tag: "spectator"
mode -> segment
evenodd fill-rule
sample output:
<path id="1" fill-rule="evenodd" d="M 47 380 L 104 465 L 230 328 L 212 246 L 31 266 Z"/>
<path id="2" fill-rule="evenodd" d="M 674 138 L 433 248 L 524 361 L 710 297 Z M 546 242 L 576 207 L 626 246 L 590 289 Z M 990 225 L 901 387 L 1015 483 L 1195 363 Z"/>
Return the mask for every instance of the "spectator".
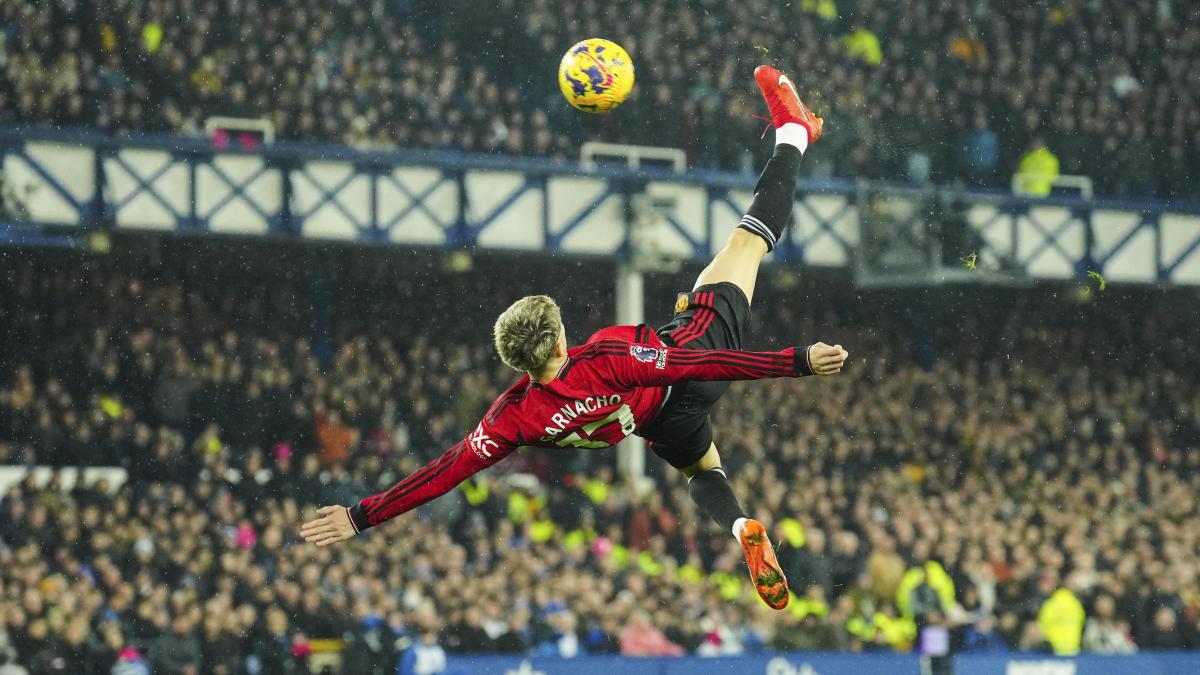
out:
<path id="1" fill-rule="evenodd" d="M 322 464 L 327 465 L 345 461 L 348 457 L 351 446 L 357 442 L 354 430 L 342 423 L 341 415 L 337 410 L 328 413 L 320 412 L 315 415 L 316 428 L 315 433 L 320 445 L 320 460 Z"/>
<path id="2" fill-rule="evenodd" d="M 1051 193 L 1053 185 L 1059 176 L 1059 161 L 1056 155 L 1048 148 L 1040 137 L 1035 137 L 1026 153 L 1020 160 L 1014 182 L 1015 187 L 1017 192 L 1034 196 L 1047 196 Z"/>
<path id="3" fill-rule="evenodd" d="M 878 66 L 882 61 L 882 50 L 878 36 L 866 27 L 860 26 L 851 30 L 842 40 L 847 56 L 851 59 L 872 66 Z"/>
<path id="4" fill-rule="evenodd" d="M 142 657 L 136 648 L 123 648 L 118 654 L 117 661 L 112 668 L 111 675 L 151 675 L 151 671 L 149 665 Z"/>
<path id="5" fill-rule="evenodd" d="M 483 614 L 479 607 L 468 607 L 462 614 L 462 619 L 454 625 L 448 627 L 446 634 L 442 641 L 445 646 L 456 652 L 470 653 L 474 652 L 487 653 L 494 651 L 494 643 L 492 638 L 483 627 Z"/>
<path id="6" fill-rule="evenodd" d="M 468 23 L 423 1 L 367 7 L 297 0 L 284 12 L 254 3 L 220 3 L 221 20 L 177 21 L 186 12 L 183 0 L 160 0 L 134 9 L 124 0 L 68 12 L 31 0 L 0 0 L 7 64 L 0 74 L 0 123 L 85 126 L 116 134 L 150 131 L 197 135 L 206 117 L 228 115 L 269 119 L 281 139 L 340 143 L 360 147 L 433 147 L 566 158 L 584 140 L 663 144 L 687 149 L 691 165 L 752 172 L 745 150 L 753 138 L 751 108 L 740 88 L 749 47 L 757 46 L 763 60 L 804 66 L 793 74 L 831 119 L 829 141 L 838 152 L 814 153 L 805 164 L 823 175 L 898 179 L 911 167 L 935 180 L 989 180 L 988 187 L 1000 187 L 1035 129 L 1054 135 L 1049 145 L 1062 155 L 1064 172 L 1090 175 L 1103 190 L 1134 195 L 1199 196 L 1193 163 L 1200 119 L 1191 81 L 1199 57 L 1188 47 L 1199 10 L 1190 3 L 1169 3 L 1171 20 L 1155 20 L 1158 10 L 1135 3 L 1101 0 L 1050 12 L 960 0 L 894 3 L 805 0 L 782 6 L 762 0 L 719 5 L 587 0 L 568 7 L 547 0 L 491 2 L 486 19 Z M 598 119 L 582 120 L 545 90 L 563 50 L 564 25 L 576 34 L 608 34 L 630 47 L 640 74 L 651 73 L 624 107 Z M 984 107 L 999 146 L 1000 163 L 990 178 L 969 174 L 969 166 L 949 167 L 938 156 L 973 133 L 978 107 Z M 900 109 L 917 144 L 887 158 Z M 719 29 L 728 39 L 699 44 L 698 31 Z M 1181 148 L 1168 174 L 1159 162 L 1174 147 Z M 464 106 L 454 93 L 476 91 L 478 105 Z M 691 60 L 685 69 L 677 60 L 682 52 Z"/>
<path id="7" fill-rule="evenodd" d="M 994 183 L 994 176 L 999 164 L 999 142 L 995 132 L 989 127 L 986 113 L 982 110 L 977 110 L 973 117 L 973 126 L 964 139 L 962 160 L 966 168 L 966 175 L 972 185 L 989 185 Z"/>
<path id="8" fill-rule="evenodd" d="M 1145 641 L 1145 648 L 1151 650 L 1179 650 L 1188 646 L 1181 632 L 1175 611 L 1169 607 L 1160 607 L 1153 615 L 1153 627 Z"/>
<path id="9" fill-rule="evenodd" d="M 258 665 L 264 675 L 290 675 L 301 672 L 296 655 L 293 650 L 294 641 L 292 636 L 288 634 L 289 627 L 287 615 L 281 608 L 274 606 L 266 611 L 266 626 L 253 654 L 250 656 L 250 660 Z"/>
<path id="10" fill-rule="evenodd" d="M 529 611 L 524 609 L 520 609 L 513 613 L 509 621 L 507 630 L 495 639 L 495 648 L 498 653 L 516 653 L 521 654 L 528 653 L 534 646 L 533 634 L 531 629 Z"/>
<path id="11" fill-rule="evenodd" d="M 368 615 L 351 631 L 343 657 L 343 670 L 352 673 L 361 673 L 365 675 L 386 675 L 395 672 L 395 665 L 399 659 L 397 648 L 400 636 L 380 616 Z M 463 642 L 464 647 L 473 646 Z"/>
<path id="12" fill-rule="evenodd" d="M 781 549 L 782 562 L 785 574 L 793 588 L 806 589 L 815 584 L 827 593 L 832 592 L 832 560 L 826 549 L 826 534 L 818 528 L 811 528 L 804 531 L 804 547 L 796 549 Z M 787 554 L 783 555 L 784 550 Z"/>
<path id="13" fill-rule="evenodd" d="M 633 614 L 629 625 L 620 632 L 620 653 L 625 656 L 675 656 L 682 655 L 684 651 L 682 647 L 670 641 L 660 628 L 652 624 L 648 615 L 644 612 L 638 611 Z"/>
<path id="14" fill-rule="evenodd" d="M 405 652 L 400 662 L 399 675 L 437 675 L 446 671 L 447 664 L 445 650 L 438 644 L 436 632 L 432 631 L 424 631 L 420 636 L 417 642 Z"/>
<path id="15" fill-rule="evenodd" d="M 194 632 L 191 620 L 185 614 L 175 617 L 171 625 L 171 632 L 160 637 L 153 645 L 148 656 L 156 672 L 162 672 L 171 675 L 198 675 L 202 660 L 201 642 Z"/>
<path id="16" fill-rule="evenodd" d="M 573 658 L 581 654 L 581 643 L 577 630 L 577 621 L 575 615 L 567 609 L 556 609 L 547 616 L 547 622 L 551 631 L 546 641 L 539 645 L 538 653 L 563 658 Z"/>
<path id="17" fill-rule="evenodd" d="M 967 625 L 963 632 L 961 653 L 1000 653 L 1008 651 L 1008 647 L 1002 637 L 996 630 L 996 619 L 989 615 L 983 615 Z"/>
<path id="18" fill-rule="evenodd" d="M 1104 654 L 1133 654 L 1138 650 L 1129 633 L 1129 628 L 1115 619 L 1115 602 L 1111 595 L 1102 595 L 1094 602 L 1094 612 L 1088 619 L 1083 633 L 1082 644 L 1083 651 Z"/>
<path id="19" fill-rule="evenodd" d="M 590 654 L 620 654 L 620 643 L 618 635 L 618 628 L 614 615 L 609 615 L 602 619 L 600 625 L 591 627 L 585 636 L 584 644 L 586 651 Z"/>
<path id="20" fill-rule="evenodd" d="M 433 342 L 407 317 L 434 312 L 438 299 L 411 292 L 414 279 L 491 306 L 507 295 L 554 281 L 533 264 L 515 286 L 495 287 L 496 263 L 480 255 L 474 274 L 462 275 L 390 260 L 379 270 L 357 249 L 337 286 L 359 290 L 338 300 L 339 325 L 324 361 L 306 344 L 307 316 L 278 298 L 303 296 L 286 274 L 266 269 L 273 286 L 255 278 L 257 267 L 190 243 L 185 247 L 164 241 L 151 262 L 128 252 L 73 261 L 31 254 L 10 260 L 0 277 L 0 440 L 17 463 L 36 456 L 38 424 L 64 438 L 88 434 L 129 467 L 131 480 L 120 487 L 27 480 L 0 493 L 0 617 L 22 668 L 50 669 L 80 655 L 110 671 L 127 645 L 145 645 L 156 659 L 181 623 L 201 629 L 198 671 L 235 667 L 281 674 L 305 669 L 311 637 L 349 637 L 348 659 L 367 644 L 366 662 L 393 670 L 415 634 L 440 628 L 429 617 L 448 617 L 440 647 L 450 653 L 502 638 L 516 653 L 571 643 L 568 610 L 587 653 L 617 652 L 637 612 L 657 628 L 655 647 L 675 653 L 775 646 L 908 650 L 918 636 L 915 618 L 896 608 L 907 567 L 932 580 L 924 614 L 956 617 L 954 603 L 999 621 L 993 633 L 1013 648 L 1050 649 L 1035 618 L 1061 578 L 1082 598 L 1112 596 L 1115 623 L 1133 625 L 1136 644 L 1194 642 L 1195 588 L 1188 532 L 1199 531 L 1195 506 L 1200 419 L 1190 403 L 1200 366 L 1182 338 L 1195 332 L 1195 319 L 1172 294 L 1110 286 L 1103 303 L 1072 305 L 1039 290 L 1003 292 L 1004 302 L 954 308 L 955 321 L 939 323 L 939 360 L 922 370 L 906 345 L 905 298 L 881 294 L 861 313 L 851 290 L 832 283 L 819 289 L 840 308 L 831 314 L 793 305 L 787 290 L 763 284 L 755 298 L 779 320 L 759 337 L 771 345 L 820 325 L 871 355 L 857 377 L 814 391 L 791 381 L 744 389 L 714 415 L 731 448 L 729 470 L 750 511 L 771 514 L 788 541 L 821 530 L 809 544 L 831 562 L 829 587 L 796 588 L 787 616 L 764 615 L 744 580 L 732 539 L 696 518 L 682 480 L 663 474 L 649 500 L 612 475 L 603 452 L 569 458 L 581 475 L 567 480 L 553 453 L 514 457 L 506 468 L 542 478 L 520 480 L 529 517 L 512 521 L 504 511 L 514 488 L 505 472 L 491 475 L 480 508 L 464 508 L 456 492 L 437 503 L 437 517 L 396 519 L 385 533 L 329 550 L 296 545 L 288 535 L 331 484 L 382 487 L 452 441 L 477 412 L 449 393 L 469 388 L 484 402 L 508 384 L 487 350 L 486 326 L 450 321 Z M 223 398 L 240 401 L 253 388 L 287 403 L 263 407 L 272 423 L 249 434 L 237 406 L 219 406 L 198 426 L 157 422 L 149 400 L 134 403 L 180 361 Z M 336 406 L 344 424 L 372 442 L 351 447 L 345 461 L 322 468 L 312 417 Z M 594 303 L 568 320 L 586 334 L 613 310 L 603 302 L 611 277 L 582 275 L 558 282 L 556 293 Z M 630 553 L 628 524 L 639 510 L 644 550 Z M 1107 357 L 1134 344 L 1148 359 L 1137 364 Z M 691 280 L 651 279 L 652 295 Z M 1174 612 L 1175 629 L 1157 628 L 1161 607 Z M 121 416 L 106 414 L 102 398 L 123 402 Z M 406 315 L 381 298 L 405 302 Z M 532 529 L 550 523 L 544 542 Z"/>
<path id="21" fill-rule="evenodd" d="M 17 659 L 17 651 L 5 624 L 8 617 L 0 617 L 0 665 L 12 663 Z"/>
<path id="22" fill-rule="evenodd" d="M 1085 616 L 1082 605 L 1075 594 L 1065 587 L 1056 589 L 1044 602 L 1039 611 L 1037 624 L 1045 641 L 1049 643 L 1056 655 L 1065 656 L 1075 655 L 1079 652 Z"/>

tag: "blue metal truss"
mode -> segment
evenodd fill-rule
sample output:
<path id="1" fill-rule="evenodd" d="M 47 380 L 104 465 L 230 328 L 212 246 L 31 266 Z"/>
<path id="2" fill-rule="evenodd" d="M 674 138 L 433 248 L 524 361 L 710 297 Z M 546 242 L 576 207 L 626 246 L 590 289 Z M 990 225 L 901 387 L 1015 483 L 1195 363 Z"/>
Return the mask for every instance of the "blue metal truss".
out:
<path id="1" fill-rule="evenodd" d="M 1152 228 L 1157 235 L 1158 218 L 1156 214 L 1146 212 L 1142 212 L 1137 221 L 1107 252 L 1096 251 L 1093 244 L 1091 253 L 1096 265 L 1104 266 L 1136 237 L 1144 228 Z M 1156 236 L 1156 250 L 1159 242 Z M 1200 244 L 1199 237 L 1196 244 Z M 1160 273 L 1165 270 L 1160 269 Z"/>
<path id="2" fill-rule="evenodd" d="M 551 232 L 547 223 L 546 242 L 549 247 L 557 249 L 562 247 L 563 239 L 583 223 L 610 198 L 626 194 L 626 192 L 610 184 L 598 196 L 579 210 L 570 218 L 566 222 L 559 232 Z"/>
<path id="3" fill-rule="evenodd" d="M 224 196 L 203 215 L 198 214 L 194 199 L 192 208 L 198 223 L 203 223 L 204 229 L 210 229 L 208 225 L 213 217 L 236 200 L 241 200 L 270 224 L 272 230 L 278 230 L 278 225 L 283 219 L 281 213 L 268 211 L 259 206 L 258 202 L 246 192 L 260 178 L 274 169 L 270 161 L 264 161 L 261 167 L 248 177 L 239 182 L 233 180 L 225 172 L 218 168 L 214 161 L 215 154 L 196 158 L 197 162 L 206 165 L 210 172 L 228 188 L 229 192 Z M 195 174 L 193 169 L 192 180 L 193 189 L 195 189 Z"/>
<path id="4" fill-rule="evenodd" d="M 832 237 L 840 246 L 849 260 L 852 251 L 852 247 L 843 235 L 835 229 L 835 224 L 841 220 L 846 213 L 856 206 L 855 201 L 849 198 L 830 218 L 822 218 L 810 202 L 803 200 L 797 201 L 797 207 L 808 213 L 817 224 L 817 231 L 806 239 L 797 243 L 794 237 L 788 241 L 794 242 L 797 249 L 797 255 L 802 258 L 806 249 L 811 241 L 821 234 L 826 233 Z"/>
<path id="5" fill-rule="evenodd" d="M 75 198 L 73 194 L 60 183 L 58 179 L 28 153 L 23 146 L 6 144 L 0 151 L 0 167 L 2 167 L 7 156 L 14 155 L 22 159 L 26 166 L 44 180 L 43 184 L 49 187 L 60 197 L 75 209 L 81 221 L 87 221 L 91 215 L 86 205 Z M 97 192 L 100 186 L 96 186 Z"/>
<path id="6" fill-rule="evenodd" d="M 1200 234 L 1189 244 L 1169 263 L 1160 262 L 1158 280 L 1164 282 L 1170 280 L 1172 276 L 1179 268 L 1183 263 L 1195 254 L 1200 251 Z M 1161 262 L 1161 243 L 1155 248 L 1159 250 L 1159 259 Z M 1195 263 L 1200 265 L 1200 260 Z"/>
<path id="7" fill-rule="evenodd" d="M 419 211 L 447 232 L 447 243 L 452 245 L 462 237 L 457 231 L 462 229 L 454 226 L 461 221 L 461 207 L 455 215 L 455 220 L 448 222 L 444 217 L 437 214 L 428 206 L 427 201 L 437 190 L 447 183 L 453 183 L 460 194 L 460 204 L 462 199 L 461 173 L 453 172 L 443 174 L 443 180 L 435 182 L 421 192 L 415 192 L 388 171 L 377 176 L 371 189 L 374 195 L 377 191 L 377 180 L 386 181 L 397 189 L 410 200 L 410 204 L 388 221 L 380 223 L 378 219 L 377 203 L 373 206 L 372 221 L 381 238 L 386 238 L 386 234 L 396 227 L 414 212 Z"/>
<path id="8" fill-rule="evenodd" d="M 742 210 L 730 192 L 752 190 L 754 176 L 695 171 L 683 176 L 662 170 L 604 167 L 587 173 L 571 163 L 429 151 L 364 152 L 343 147 L 282 143 L 254 151 L 217 150 L 203 140 L 172 137 L 119 140 L 85 132 L 0 128 L 0 166 L 9 157 L 17 157 L 46 199 L 57 199 L 54 213 L 74 212 L 74 228 L 113 228 L 117 216 L 144 198 L 163 209 L 161 228 L 179 231 L 209 231 L 215 218 L 235 203 L 241 203 L 275 235 L 308 237 L 314 219 L 331 219 L 339 227 L 366 241 L 406 240 L 405 223 L 427 221 L 443 231 L 445 247 L 476 247 L 484 234 L 501 222 L 528 220 L 548 250 L 561 250 L 567 237 L 589 222 L 610 199 L 629 199 L 653 183 L 674 182 L 704 188 L 686 192 L 690 210 L 706 214 L 703 233 L 698 236 L 669 208 L 660 214 L 698 259 L 710 254 L 722 243 L 712 241 L 718 217 L 741 218 Z M 1068 262 L 1077 273 L 1093 269 L 1108 273 L 1133 264 L 1148 266 L 1127 275 L 1171 283 L 1180 272 L 1200 264 L 1200 234 L 1189 234 L 1200 222 L 1200 206 L 1055 198 L 1034 200 L 999 193 L 946 191 L 945 195 L 977 207 L 975 230 L 1006 228 L 1011 251 L 996 251 L 1027 268 L 1047 252 Z M 793 217 L 814 227 L 802 234 L 796 230 L 778 246 L 775 259 L 784 264 L 811 264 L 814 239 L 827 236 L 850 260 L 854 253 L 854 212 L 866 188 L 887 198 L 916 199 L 930 191 L 825 180 L 801 182 Z M 605 181 L 603 190 L 580 201 L 564 219 L 551 223 L 550 193 L 555 181 L 582 177 Z M 91 151 L 95 168 L 90 184 L 79 184 L 81 172 L 65 172 L 55 164 L 53 149 L 64 144 Z M 504 195 L 489 194 L 485 211 L 470 208 L 467 174 L 487 178 L 489 171 L 503 177 Z M 1094 214 L 1100 208 L 1136 215 L 1136 223 L 1114 236 L 1098 237 Z M 62 223 L 33 223 L 5 226 L 0 242 L 48 242 L 56 237 L 35 227 Z M 239 179 L 232 176 L 215 160 L 236 154 L 261 159 L 263 164 Z M 438 178 L 418 188 L 395 173 L 403 167 L 433 170 Z M 809 197 L 829 194 L 843 199 L 843 205 L 824 217 Z M 1163 216 L 1170 213 L 1190 220 L 1165 245 Z M 331 162 L 349 169 L 336 180 L 320 176 L 313 162 Z M 129 190 L 117 197 L 107 187 L 118 174 L 127 174 Z M 629 250 L 629 223 L 613 223 L 621 229 L 617 251 Z M 127 148 L 167 152 L 167 160 L 120 152 Z M 404 199 L 394 208 L 380 203 L 384 187 Z M 1039 207 L 1063 207 L 1069 214 L 1061 220 L 1047 218 Z M 1140 236 L 1147 230 L 1153 232 L 1154 260 L 1150 260 Z M 1065 241 L 1081 228 L 1084 244 L 1080 253 Z M 358 198 L 359 181 L 366 180 L 366 208 L 349 201 Z M 215 181 L 198 184 L 198 169 L 206 165 Z M 182 201 L 174 193 L 186 179 L 188 194 Z M 588 247 L 585 237 L 574 237 L 571 248 Z M 0 207 L 0 222 L 14 219 Z M 31 153 L 30 144 L 49 144 Z M 531 193 L 539 194 L 540 200 L 521 199 Z M 182 165 L 184 179 L 172 171 Z M 1139 244 L 1136 256 L 1124 255 Z M 1019 241 L 1030 233 L 1037 241 Z M 198 204 L 210 205 L 201 214 Z"/>
<path id="9" fill-rule="evenodd" d="M 144 179 L 140 172 L 126 162 L 116 149 L 109 148 L 98 154 L 105 160 L 111 161 L 120 166 L 139 188 L 131 192 L 122 199 L 114 201 L 108 200 L 103 204 L 104 217 L 109 220 L 115 219 L 120 210 L 141 196 L 148 196 L 175 216 L 177 229 L 185 230 L 195 226 L 194 201 L 188 214 L 179 213 L 159 191 L 155 186 L 155 182 L 161 178 L 171 169 L 178 165 L 178 161 L 173 157 L 168 159 Z"/>
<path id="10" fill-rule="evenodd" d="M 463 220 L 469 240 L 474 241 L 485 230 L 499 218 L 523 196 L 531 192 L 541 193 L 543 206 L 541 222 L 544 236 L 548 240 L 550 233 L 548 229 L 547 183 L 544 176 L 527 176 L 523 183 L 505 197 L 487 213 L 479 217 L 475 222 L 467 223 L 465 217 Z M 467 206 L 467 198 L 463 197 L 463 212 Z"/>
<path id="11" fill-rule="evenodd" d="M 0 221 L 0 246 L 9 246 L 39 248 L 81 248 L 85 242 L 82 236 L 67 235 L 46 232 L 43 227 L 27 223 Z"/>
<path id="12" fill-rule="evenodd" d="M 1075 213 L 1070 213 L 1067 218 L 1051 229 L 1035 218 L 1031 216 L 1029 205 L 1025 204 L 1020 206 L 1013 216 L 1024 216 L 1024 222 L 1028 223 L 1042 235 L 1039 246 L 1035 248 L 1024 258 L 1020 258 L 1017 237 L 1016 219 L 1014 219 L 1013 236 L 1013 255 L 1021 265 L 1027 266 L 1044 253 L 1047 247 L 1058 252 L 1062 258 L 1072 263 L 1079 274 L 1086 271 L 1089 265 L 1089 260 L 1085 250 L 1085 255 L 1081 258 L 1073 255 L 1064 248 L 1060 240 L 1073 225 L 1082 225 L 1086 228 L 1089 222 L 1086 218 L 1081 218 Z"/>
<path id="13" fill-rule="evenodd" d="M 352 214 L 339 199 L 341 192 L 351 183 L 363 176 L 355 171 L 350 173 L 332 188 L 327 189 L 317 180 L 304 167 L 288 172 L 288 180 L 293 181 L 292 176 L 300 176 L 315 190 L 320 194 L 320 198 L 305 212 L 290 211 L 292 224 L 298 231 L 302 230 L 304 221 L 327 205 L 336 209 L 347 221 L 351 222 L 362 235 L 374 238 L 378 232 L 377 228 L 372 227 L 373 223 L 377 222 L 374 210 L 377 206 L 374 199 L 371 205 L 372 212 L 368 217 L 368 222 L 362 222 Z"/>
<path id="14" fill-rule="evenodd" d="M 692 236 L 678 219 L 667 213 L 663 213 L 664 220 L 690 245 L 693 251 L 693 256 L 698 258 L 703 257 L 708 253 L 710 244 L 707 238 L 702 241 Z"/>

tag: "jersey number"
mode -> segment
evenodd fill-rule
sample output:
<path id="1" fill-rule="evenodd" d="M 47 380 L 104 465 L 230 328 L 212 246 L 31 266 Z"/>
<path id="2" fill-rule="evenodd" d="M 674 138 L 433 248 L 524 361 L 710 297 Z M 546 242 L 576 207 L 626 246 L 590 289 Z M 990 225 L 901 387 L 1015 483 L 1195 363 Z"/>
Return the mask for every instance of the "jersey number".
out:
<path id="1" fill-rule="evenodd" d="M 634 416 L 628 404 L 624 404 L 605 418 L 592 422 L 582 427 L 582 431 L 587 437 L 581 436 L 579 431 L 573 432 L 567 436 L 560 439 L 556 442 L 560 447 L 599 448 L 610 447 L 609 442 L 590 440 L 591 434 L 604 425 L 611 423 L 620 423 L 622 433 L 626 437 L 633 433 L 636 428 Z"/>

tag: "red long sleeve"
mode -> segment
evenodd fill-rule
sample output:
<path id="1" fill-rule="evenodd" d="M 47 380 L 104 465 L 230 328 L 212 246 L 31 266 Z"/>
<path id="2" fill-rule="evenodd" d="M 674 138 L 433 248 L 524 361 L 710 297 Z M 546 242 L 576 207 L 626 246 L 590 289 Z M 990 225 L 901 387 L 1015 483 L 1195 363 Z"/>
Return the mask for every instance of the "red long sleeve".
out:
<path id="1" fill-rule="evenodd" d="M 641 386 L 666 386 L 685 381 L 727 381 L 806 376 L 811 374 L 807 348 L 799 349 L 789 348 L 776 352 L 755 352 L 731 350 L 700 350 L 644 345 L 614 340 L 606 340 L 598 342 L 598 351 L 610 369 L 617 384 L 629 388 Z"/>
<path id="2" fill-rule="evenodd" d="M 444 494 L 472 475 L 502 459 L 515 450 L 516 446 L 495 435 L 481 423 L 472 434 L 450 448 L 445 453 L 385 491 L 364 499 L 348 509 L 351 521 L 358 532 L 402 514 Z"/>
<path id="3" fill-rule="evenodd" d="M 526 444 L 547 447 L 608 447 L 629 435 L 637 423 L 647 423 L 659 410 L 663 394 L 646 394 L 647 389 L 664 387 L 683 381 L 727 381 L 811 375 L 807 348 L 767 352 L 683 349 L 654 344 L 631 343 L 620 339 L 599 339 L 574 352 L 557 379 L 544 385 L 521 380 L 495 401 L 475 431 L 434 460 L 384 492 L 372 496 L 347 509 L 355 529 L 361 531 L 413 509 L 449 491 L 465 479 L 486 468 Z"/>

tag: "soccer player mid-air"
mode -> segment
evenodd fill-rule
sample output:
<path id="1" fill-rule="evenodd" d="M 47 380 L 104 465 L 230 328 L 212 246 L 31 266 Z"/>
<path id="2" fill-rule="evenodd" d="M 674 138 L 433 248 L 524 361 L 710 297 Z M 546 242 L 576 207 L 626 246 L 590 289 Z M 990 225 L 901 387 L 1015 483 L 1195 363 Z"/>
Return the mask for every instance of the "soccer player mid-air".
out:
<path id="1" fill-rule="evenodd" d="M 596 333 L 584 344 L 569 349 L 558 306 L 547 296 L 527 296 L 515 302 L 499 316 L 494 329 L 495 346 L 505 364 L 526 375 L 500 396 L 471 433 L 441 456 L 387 490 L 349 506 L 325 506 L 300 531 L 304 539 L 321 547 L 340 542 L 442 495 L 472 475 L 491 466 L 522 446 L 553 448 L 602 448 L 615 445 L 633 433 L 648 439 L 651 450 L 687 476 L 692 500 L 721 526 L 731 531 L 743 547 L 752 582 L 767 605 L 780 610 L 788 603 L 788 587 L 762 523 L 748 517 L 732 491 L 713 440 L 709 411 L 734 380 L 838 374 L 848 354 L 841 346 L 821 343 L 774 352 L 741 351 L 750 327 L 750 309 L 760 262 L 779 240 L 790 218 L 799 166 L 806 147 L 820 138 L 823 124 L 799 98 L 791 81 L 773 67 L 759 66 L 754 75 L 769 108 L 775 132 L 775 151 L 758 180 L 751 206 L 723 248 L 699 276 L 692 291 L 679 296 L 672 321 L 656 330 L 646 325 L 609 327 Z"/>

